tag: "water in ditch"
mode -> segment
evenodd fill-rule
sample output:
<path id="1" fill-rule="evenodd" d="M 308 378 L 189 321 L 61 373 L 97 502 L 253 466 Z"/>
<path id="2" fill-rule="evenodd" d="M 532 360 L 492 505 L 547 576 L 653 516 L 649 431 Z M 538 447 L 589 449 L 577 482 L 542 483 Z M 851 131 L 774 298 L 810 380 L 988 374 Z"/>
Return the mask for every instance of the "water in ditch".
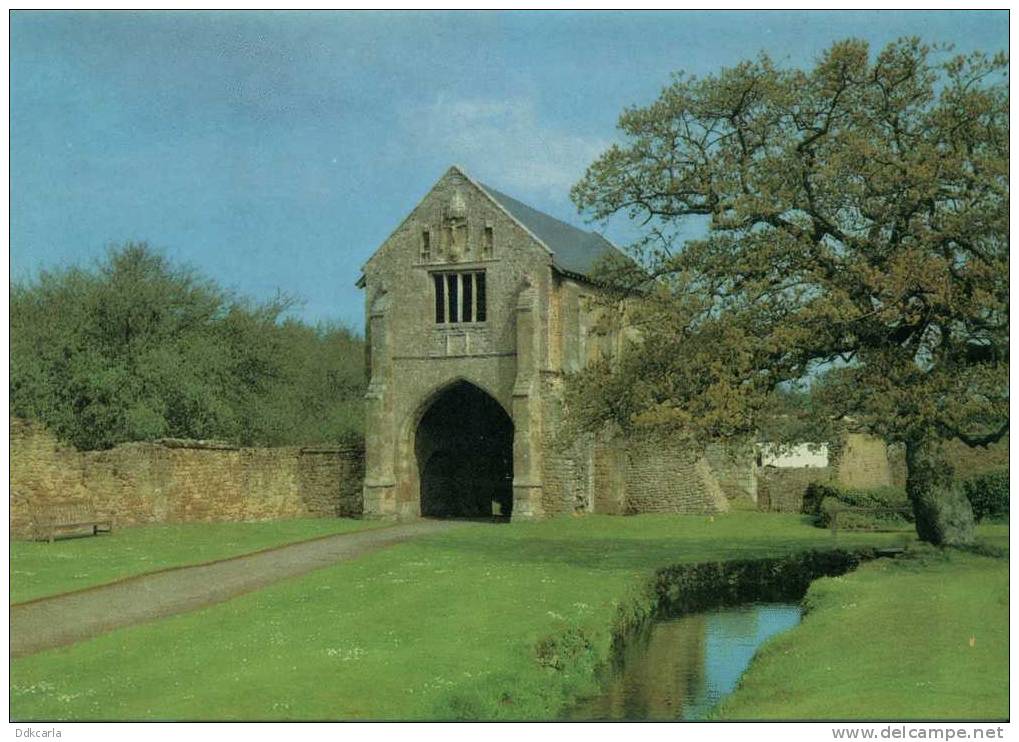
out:
<path id="1" fill-rule="evenodd" d="M 725 696 L 733 691 L 758 647 L 771 637 L 798 624 L 801 617 L 801 606 L 796 603 L 754 603 L 690 614 L 673 619 L 657 621 L 628 644 L 611 675 L 603 683 L 602 692 L 579 702 L 566 717 L 573 720 L 693 720 L 702 718 Z"/>

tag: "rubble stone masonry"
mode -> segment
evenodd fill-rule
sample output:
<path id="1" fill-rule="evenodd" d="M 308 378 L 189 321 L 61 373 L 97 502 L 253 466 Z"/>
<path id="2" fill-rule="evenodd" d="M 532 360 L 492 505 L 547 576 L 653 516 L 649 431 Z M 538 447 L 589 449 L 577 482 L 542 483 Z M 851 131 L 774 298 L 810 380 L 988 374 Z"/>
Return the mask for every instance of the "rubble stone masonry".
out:
<path id="1" fill-rule="evenodd" d="M 88 501 L 98 514 L 113 517 L 115 527 L 161 523 L 252 521 L 302 517 L 360 516 L 364 454 L 362 446 L 253 448 L 236 447 L 220 443 L 172 440 L 150 443 L 127 443 L 106 451 L 79 451 L 58 441 L 54 435 L 39 424 L 18 419 L 10 419 L 10 524 L 12 537 L 23 538 L 32 536 L 32 505 L 71 501 Z"/>

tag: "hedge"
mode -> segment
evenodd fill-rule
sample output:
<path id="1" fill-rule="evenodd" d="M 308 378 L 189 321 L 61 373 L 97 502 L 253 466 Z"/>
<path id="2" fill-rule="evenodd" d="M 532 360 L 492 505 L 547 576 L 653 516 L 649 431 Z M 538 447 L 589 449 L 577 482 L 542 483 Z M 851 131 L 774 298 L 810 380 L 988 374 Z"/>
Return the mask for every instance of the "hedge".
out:
<path id="1" fill-rule="evenodd" d="M 978 521 L 986 519 L 998 519 L 1007 518 L 1009 514 L 1009 473 L 1008 468 L 1001 468 L 982 473 L 963 481 L 963 490 L 973 509 L 974 518 Z"/>
<path id="2" fill-rule="evenodd" d="M 831 516 L 834 511 L 849 508 L 909 508 L 909 502 L 904 489 L 888 486 L 865 489 L 842 488 L 831 484 L 811 483 L 805 493 L 803 503 L 803 512 L 814 516 L 816 526 L 828 528 L 831 524 Z M 881 514 L 853 513 L 844 513 L 838 517 L 839 528 L 876 528 L 903 527 L 912 521 L 912 514 L 885 513 Z"/>

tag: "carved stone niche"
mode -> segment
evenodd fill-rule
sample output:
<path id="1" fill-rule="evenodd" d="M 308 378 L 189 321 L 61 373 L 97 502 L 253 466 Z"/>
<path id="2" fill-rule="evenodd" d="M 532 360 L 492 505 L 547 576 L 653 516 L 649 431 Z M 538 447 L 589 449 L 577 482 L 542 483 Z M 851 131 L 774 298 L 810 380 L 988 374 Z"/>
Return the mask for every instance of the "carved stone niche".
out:
<path id="1" fill-rule="evenodd" d="M 457 262 L 467 257 L 469 250 L 468 233 L 467 205 L 461 189 L 456 189 L 451 197 L 450 201 L 443 210 L 441 223 L 442 249 L 443 257 L 449 262 Z"/>

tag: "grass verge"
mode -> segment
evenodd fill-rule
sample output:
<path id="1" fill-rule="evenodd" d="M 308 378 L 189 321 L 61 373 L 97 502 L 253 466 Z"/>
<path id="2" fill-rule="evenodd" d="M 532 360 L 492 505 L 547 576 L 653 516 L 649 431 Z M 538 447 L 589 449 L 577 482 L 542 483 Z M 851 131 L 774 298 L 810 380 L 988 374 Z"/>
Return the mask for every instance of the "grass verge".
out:
<path id="1" fill-rule="evenodd" d="M 771 640 L 756 656 L 737 690 L 714 713 L 720 719 L 1006 719 L 1008 715 L 1008 560 L 952 551 L 923 550 L 911 558 L 874 561 L 845 576 L 814 581 L 806 595 L 807 614 L 800 626 Z"/>
<path id="2" fill-rule="evenodd" d="M 16 719 L 555 719 L 567 701 L 595 688 L 594 668 L 609 657 L 613 633 L 645 616 L 655 605 L 647 586 L 656 569 L 671 564 L 775 556 L 832 546 L 832 536 L 795 515 L 737 512 L 717 517 L 652 515 L 631 517 L 591 516 L 512 525 L 468 525 L 345 562 L 200 611 L 113 632 L 87 642 L 12 661 L 10 715 Z M 910 534 L 839 534 L 839 548 L 897 544 L 913 540 Z"/>
<path id="3" fill-rule="evenodd" d="M 379 526 L 381 522 L 331 518 L 327 519 L 299 519 L 267 522 L 194 524 L 143 526 L 115 530 L 112 534 L 94 537 L 59 540 L 54 543 L 15 541 L 10 544 L 10 602 L 15 603 L 102 584 L 128 577 L 171 567 L 191 565 L 240 555 L 272 547 L 328 535 Z"/>

